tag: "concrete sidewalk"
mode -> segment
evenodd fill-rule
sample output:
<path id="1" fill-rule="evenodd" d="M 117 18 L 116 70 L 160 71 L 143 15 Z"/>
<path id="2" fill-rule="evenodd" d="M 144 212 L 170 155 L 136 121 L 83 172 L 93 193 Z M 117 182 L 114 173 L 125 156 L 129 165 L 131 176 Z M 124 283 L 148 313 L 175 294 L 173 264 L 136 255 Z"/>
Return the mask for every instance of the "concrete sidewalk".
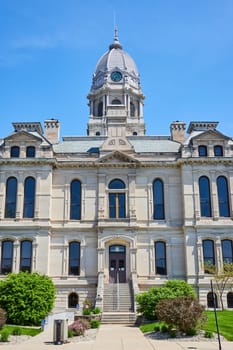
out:
<path id="1" fill-rule="evenodd" d="M 52 342 L 52 330 L 48 330 L 35 337 L 34 337 L 27 341 L 13 345 L 5 345 L 4 343 L 0 343 L 0 350 L 42 350 L 46 349 L 49 350 L 55 348 L 58 350 L 70 349 L 85 350 L 192 350 L 219 350 L 218 342 L 209 341 L 197 342 L 177 340 L 176 339 L 168 340 L 156 340 L 145 337 L 137 327 L 132 327 L 120 325 L 101 325 L 101 326 L 97 334 L 96 340 L 92 341 L 76 342 L 60 345 L 54 345 Z M 233 342 L 222 342 L 222 350 L 233 350 Z"/>

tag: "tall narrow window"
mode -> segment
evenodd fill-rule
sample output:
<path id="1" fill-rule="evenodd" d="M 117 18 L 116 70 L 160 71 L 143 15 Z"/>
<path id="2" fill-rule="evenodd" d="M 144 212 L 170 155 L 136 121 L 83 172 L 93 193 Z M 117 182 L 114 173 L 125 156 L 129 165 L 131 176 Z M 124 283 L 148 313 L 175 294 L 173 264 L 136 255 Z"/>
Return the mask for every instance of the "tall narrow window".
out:
<path id="1" fill-rule="evenodd" d="M 20 265 L 20 271 L 26 271 L 31 272 L 32 264 L 32 242 L 29 240 L 23 240 L 25 241 L 21 241 L 21 248 Z"/>
<path id="2" fill-rule="evenodd" d="M 134 117 L 135 115 L 135 106 L 133 102 L 130 102 L 130 116 Z"/>
<path id="3" fill-rule="evenodd" d="M 218 307 L 217 297 L 215 293 L 209 292 L 207 295 L 207 307 L 210 308 Z"/>
<path id="4" fill-rule="evenodd" d="M 214 245 L 214 241 L 210 240 L 203 240 L 203 250 L 204 268 L 204 272 L 207 273 L 214 273 L 215 267 L 215 260 Z"/>
<path id="5" fill-rule="evenodd" d="M 206 217 L 211 217 L 211 208 L 210 189 L 209 180 L 206 176 L 202 176 L 199 180 L 199 184 L 200 202 L 201 216 Z"/>
<path id="6" fill-rule="evenodd" d="M 218 198 L 219 212 L 219 216 L 222 217 L 228 217 L 230 216 L 229 201 L 229 196 L 227 180 L 224 176 L 219 176 L 217 179 L 217 186 Z"/>
<path id="7" fill-rule="evenodd" d="M 233 249 L 232 240 L 231 240 L 226 239 L 221 241 L 222 247 L 222 251 L 223 263 L 233 263 Z"/>
<path id="8" fill-rule="evenodd" d="M 153 183 L 153 204 L 154 208 L 153 217 L 155 220 L 162 220 L 165 218 L 164 203 L 164 188 L 163 181 L 159 179 L 155 179 Z"/>
<path id="9" fill-rule="evenodd" d="M 112 218 L 125 218 L 126 216 L 125 203 L 125 185 L 123 181 L 119 179 L 115 179 L 110 182 L 109 186 L 109 190 L 112 190 L 109 194 L 109 217 Z"/>
<path id="10" fill-rule="evenodd" d="M 69 275 L 80 275 L 80 243 L 78 242 L 70 242 L 69 245 Z"/>
<path id="11" fill-rule="evenodd" d="M 156 274 L 165 275 L 167 274 L 166 259 L 166 246 L 165 242 L 159 241 L 157 242 L 155 242 L 155 266 Z"/>
<path id="12" fill-rule="evenodd" d="M 20 148 L 17 146 L 12 146 L 11 149 L 11 157 L 17 157 L 18 158 L 20 154 Z"/>
<path id="13" fill-rule="evenodd" d="M 217 145 L 215 146 L 214 147 L 214 155 L 217 156 L 223 156 L 223 147 L 221 145 Z"/>
<path id="14" fill-rule="evenodd" d="M 5 211 L 5 218 L 15 218 L 16 216 L 16 208 L 17 190 L 17 179 L 14 177 L 9 177 L 6 184 L 6 192 Z"/>
<path id="15" fill-rule="evenodd" d="M 13 242 L 9 240 L 2 242 L 1 261 L 1 273 L 3 274 L 10 273 L 12 272 L 13 256 Z"/>
<path id="16" fill-rule="evenodd" d="M 73 292 L 74 293 L 69 294 L 68 301 L 68 307 L 71 308 L 77 308 L 77 307 L 79 303 L 79 297 L 77 293 Z"/>
<path id="17" fill-rule="evenodd" d="M 70 203 L 70 219 L 75 220 L 80 220 L 81 218 L 81 182 L 78 180 L 73 180 L 71 183 L 71 189 L 70 198 L 71 196 Z"/>
<path id="18" fill-rule="evenodd" d="M 227 297 L 227 307 L 229 308 L 233 308 L 233 292 L 228 292 Z"/>
<path id="19" fill-rule="evenodd" d="M 31 158 L 35 157 L 35 147 L 33 146 L 28 146 L 26 149 L 26 157 L 30 157 Z"/>
<path id="20" fill-rule="evenodd" d="M 98 104 L 98 108 L 97 115 L 99 116 L 103 116 L 103 102 L 99 102 Z"/>
<path id="21" fill-rule="evenodd" d="M 200 157 L 206 157 L 207 155 L 207 147 L 204 145 L 200 145 L 198 148 L 198 152 Z"/>
<path id="22" fill-rule="evenodd" d="M 33 177 L 29 177 L 25 179 L 24 186 L 24 204 L 23 217 L 26 218 L 33 218 L 34 216 L 35 195 L 35 180 Z"/>

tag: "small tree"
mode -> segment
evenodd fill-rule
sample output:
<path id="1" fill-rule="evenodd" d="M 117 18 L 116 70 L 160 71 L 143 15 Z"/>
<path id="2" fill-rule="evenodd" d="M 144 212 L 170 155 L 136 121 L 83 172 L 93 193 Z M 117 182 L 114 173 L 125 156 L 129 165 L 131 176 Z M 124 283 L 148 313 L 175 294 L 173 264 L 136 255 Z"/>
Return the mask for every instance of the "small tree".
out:
<path id="1" fill-rule="evenodd" d="M 197 328 L 198 324 L 205 322 L 206 318 L 203 314 L 204 306 L 200 305 L 197 299 L 191 296 L 186 297 L 179 297 L 172 299 L 165 299 L 160 301 L 156 307 L 156 313 L 159 320 L 167 323 L 170 328 L 175 327 L 179 331 L 186 333 L 188 333 L 193 330 Z"/>
<path id="2" fill-rule="evenodd" d="M 55 298 L 55 288 L 51 279 L 47 276 L 36 273 L 21 272 L 17 274 L 13 273 L 8 275 L 5 279 L 0 282 L 0 306 L 6 310 L 8 321 L 10 323 L 22 325 L 39 325 L 42 319 L 52 310 Z"/>
<path id="3" fill-rule="evenodd" d="M 233 278 L 233 264 L 231 263 L 224 263 L 224 265 L 223 270 L 219 273 L 215 273 L 213 277 L 214 279 L 216 289 L 220 299 L 222 311 L 224 310 L 223 299 L 223 294 L 228 283 L 232 284 Z"/>
<path id="4" fill-rule="evenodd" d="M 136 300 L 138 303 L 138 312 L 141 312 L 146 319 L 150 320 L 156 318 L 156 313 L 155 308 L 159 301 L 165 299 L 171 299 L 180 296 L 195 296 L 195 292 L 191 285 L 187 284 L 184 280 L 170 280 L 160 287 L 152 287 L 147 291 L 137 295 Z"/>

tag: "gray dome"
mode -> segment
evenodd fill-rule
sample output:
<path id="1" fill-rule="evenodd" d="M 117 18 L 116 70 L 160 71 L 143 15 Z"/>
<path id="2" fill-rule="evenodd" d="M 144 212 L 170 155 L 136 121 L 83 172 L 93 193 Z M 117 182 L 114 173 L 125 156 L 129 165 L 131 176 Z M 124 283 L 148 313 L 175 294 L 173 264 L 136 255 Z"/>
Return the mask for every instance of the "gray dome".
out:
<path id="1" fill-rule="evenodd" d="M 126 72 L 137 77 L 139 76 L 139 74 L 135 63 L 129 54 L 124 51 L 119 41 L 117 36 L 115 36 L 114 39 L 113 43 L 109 46 L 109 51 L 104 54 L 99 60 L 96 66 L 95 72 L 95 76 L 96 76 L 101 73 L 113 70 L 113 69 L 117 68 L 124 72 Z"/>

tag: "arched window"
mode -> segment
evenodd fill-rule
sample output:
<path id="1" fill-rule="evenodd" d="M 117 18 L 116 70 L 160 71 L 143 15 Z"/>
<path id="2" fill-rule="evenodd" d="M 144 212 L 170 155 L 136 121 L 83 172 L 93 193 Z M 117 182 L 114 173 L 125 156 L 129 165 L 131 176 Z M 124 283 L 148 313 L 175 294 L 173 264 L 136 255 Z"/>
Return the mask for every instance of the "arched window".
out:
<path id="1" fill-rule="evenodd" d="M 206 239 L 208 240 L 203 240 L 203 252 L 204 268 L 204 272 L 207 273 L 214 273 L 215 271 L 215 258 L 214 245 L 214 241 L 212 240 Z"/>
<path id="2" fill-rule="evenodd" d="M 70 219 L 75 220 L 80 220 L 81 218 L 81 182 L 78 180 L 73 180 L 71 183 L 71 189 L 70 198 L 71 196 L 70 203 Z"/>
<path id="3" fill-rule="evenodd" d="M 32 242 L 29 240 L 25 240 L 21 241 L 21 246 L 20 263 L 20 271 L 26 272 L 25 271 L 31 272 L 32 266 Z"/>
<path id="4" fill-rule="evenodd" d="M 198 146 L 198 152 L 200 157 L 206 157 L 207 155 L 207 146 L 203 145 L 199 145 L 201 146 Z"/>
<path id="5" fill-rule="evenodd" d="M 205 176 L 203 176 L 199 178 L 199 184 L 200 202 L 201 216 L 206 217 L 211 217 L 211 207 L 210 190 L 209 179 Z"/>
<path id="6" fill-rule="evenodd" d="M 116 98 L 112 100 L 112 104 L 115 105 L 120 105 L 121 103 L 122 102 L 118 99 Z"/>
<path id="7" fill-rule="evenodd" d="M 100 136 L 100 132 L 98 130 L 96 133 L 96 136 Z"/>
<path id="8" fill-rule="evenodd" d="M 214 147 L 214 155 L 217 156 L 223 156 L 223 147 L 221 145 L 217 145 L 215 146 Z"/>
<path id="9" fill-rule="evenodd" d="M 69 275 L 80 275 L 80 243 L 78 242 L 70 242 L 69 245 Z"/>
<path id="10" fill-rule="evenodd" d="M 14 177 L 9 177 L 6 184 L 6 192 L 5 211 L 5 218 L 15 218 L 16 216 L 16 209 L 17 191 L 17 179 Z"/>
<path id="11" fill-rule="evenodd" d="M 30 157 L 31 158 L 35 157 L 35 147 L 33 146 L 28 146 L 26 149 L 26 157 Z"/>
<path id="12" fill-rule="evenodd" d="M 153 217 L 155 220 L 161 220 L 165 219 L 164 200 L 164 188 L 163 181 L 160 179 L 155 179 L 153 183 L 153 204 L 154 208 Z"/>
<path id="13" fill-rule="evenodd" d="M 227 295 L 227 307 L 229 308 L 233 308 L 233 292 L 229 292 Z"/>
<path id="14" fill-rule="evenodd" d="M 166 246 L 165 242 L 161 241 L 157 241 L 159 242 L 155 242 L 155 268 L 156 274 L 165 275 L 167 274 L 166 253 Z"/>
<path id="15" fill-rule="evenodd" d="M 25 179 L 24 186 L 24 202 L 23 217 L 26 218 L 33 218 L 34 216 L 35 197 L 35 179 L 32 177 L 28 177 Z"/>
<path id="16" fill-rule="evenodd" d="M 98 103 L 98 108 L 97 115 L 99 116 L 103 116 L 103 102 L 102 101 Z"/>
<path id="17" fill-rule="evenodd" d="M 112 218 L 125 218 L 126 216 L 125 203 L 125 184 L 122 180 L 118 179 L 113 179 L 109 184 L 109 190 L 112 190 L 109 194 L 109 217 Z"/>
<path id="18" fill-rule="evenodd" d="M 137 132 L 135 130 L 133 133 L 133 136 L 137 136 Z"/>
<path id="19" fill-rule="evenodd" d="M 130 116 L 134 117 L 135 115 L 135 106 L 133 102 L 130 102 Z"/>
<path id="20" fill-rule="evenodd" d="M 1 273 L 3 274 L 10 273 L 12 272 L 13 256 L 13 241 L 7 240 L 2 242 L 1 257 Z"/>
<path id="21" fill-rule="evenodd" d="M 17 146 L 12 146 L 11 149 L 11 157 L 17 157 L 18 158 L 20 154 L 20 148 Z"/>
<path id="22" fill-rule="evenodd" d="M 217 186 L 218 198 L 219 212 L 219 216 L 222 217 L 228 217 L 230 216 L 229 201 L 229 196 L 227 179 L 223 176 L 219 176 L 217 179 Z"/>
<path id="23" fill-rule="evenodd" d="M 74 293 L 69 294 L 68 301 L 68 308 L 77 308 L 77 306 L 79 303 L 79 299 L 78 294 L 73 292 Z"/>
<path id="24" fill-rule="evenodd" d="M 232 240 L 231 240 L 226 239 L 221 241 L 222 249 L 222 253 L 223 263 L 233 263 L 233 247 Z"/>
<path id="25" fill-rule="evenodd" d="M 209 292 L 207 295 L 207 307 L 210 308 L 214 308 L 214 305 L 217 309 L 218 306 L 217 297 L 215 293 Z"/>

